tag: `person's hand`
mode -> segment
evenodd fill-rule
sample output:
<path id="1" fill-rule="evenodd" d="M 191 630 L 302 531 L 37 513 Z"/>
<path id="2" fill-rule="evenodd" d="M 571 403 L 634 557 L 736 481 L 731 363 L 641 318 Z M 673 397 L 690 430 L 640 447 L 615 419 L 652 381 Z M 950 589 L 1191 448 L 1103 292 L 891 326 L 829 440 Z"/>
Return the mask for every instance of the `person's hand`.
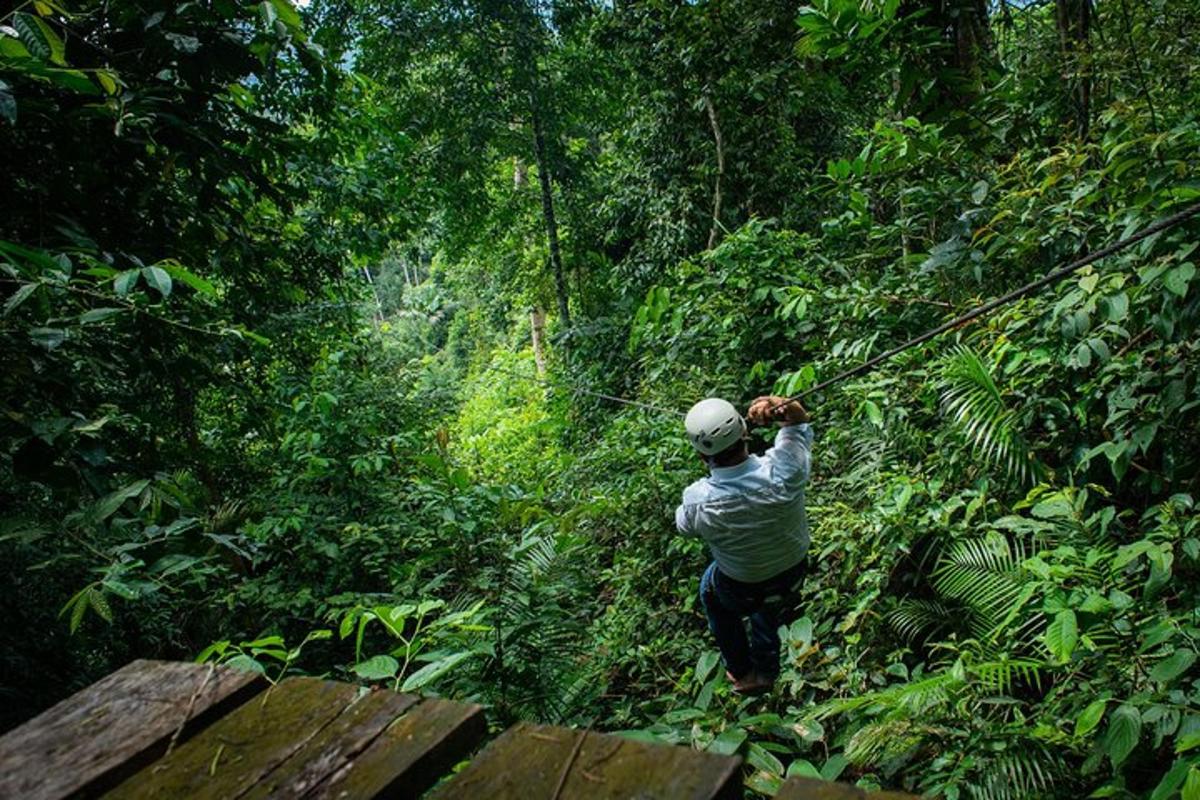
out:
<path id="1" fill-rule="evenodd" d="M 808 422 L 809 418 L 808 413 L 798 401 L 772 395 L 759 397 L 752 401 L 747 412 L 747 418 L 753 425 L 766 426 L 773 422 L 779 422 L 785 425 Z"/>

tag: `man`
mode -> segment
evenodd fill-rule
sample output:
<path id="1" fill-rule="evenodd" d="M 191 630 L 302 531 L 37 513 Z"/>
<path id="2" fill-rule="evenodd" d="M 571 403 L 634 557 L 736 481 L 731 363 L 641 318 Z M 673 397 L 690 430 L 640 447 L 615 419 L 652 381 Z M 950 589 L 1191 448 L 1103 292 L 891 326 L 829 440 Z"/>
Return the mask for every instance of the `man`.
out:
<path id="1" fill-rule="evenodd" d="M 809 477 L 812 434 L 806 410 L 797 402 L 771 396 L 756 398 L 746 412 L 751 424 L 782 423 L 772 448 L 760 457 L 748 454 L 745 421 L 730 402 L 714 397 L 701 401 L 690 410 L 684 422 L 688 437 L 710 474 L 687 487 L 675 515 L 680 533 L 699 536 L 708 544 L 714 560 L 701 577 L 700 598 L 735 692 L 749 694 L 764 691 L 772 687 L 780 671 L 778 629 L 785 604 L 798 590 L 804 576 L 809 539 L 804 500 L 804 486 Z M 750 635 L 748 640 L 744 618 L 749 617 Z"/>

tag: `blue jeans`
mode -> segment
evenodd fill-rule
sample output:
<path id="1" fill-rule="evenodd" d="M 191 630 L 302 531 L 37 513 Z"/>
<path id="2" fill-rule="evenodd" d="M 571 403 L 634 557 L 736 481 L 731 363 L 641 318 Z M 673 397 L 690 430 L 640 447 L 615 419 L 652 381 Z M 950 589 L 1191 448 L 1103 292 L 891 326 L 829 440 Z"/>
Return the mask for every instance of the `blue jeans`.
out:
<path id="1" fill-rule="evenodd" d="M 722 573 L 714 562 L 705 570 L 700 583 L 700 599 L 727 670 L 738 680 L 753 670 L 766 677 L 774 679 L 780 672 L 779 653 L 781 644 L 778 629 L 802 582 L 806 571 L 806 560 L 763 582 L 747 583 L 735 580 Z M 748 639 L 744 620 L 749 617 L 750 634 Z"/>

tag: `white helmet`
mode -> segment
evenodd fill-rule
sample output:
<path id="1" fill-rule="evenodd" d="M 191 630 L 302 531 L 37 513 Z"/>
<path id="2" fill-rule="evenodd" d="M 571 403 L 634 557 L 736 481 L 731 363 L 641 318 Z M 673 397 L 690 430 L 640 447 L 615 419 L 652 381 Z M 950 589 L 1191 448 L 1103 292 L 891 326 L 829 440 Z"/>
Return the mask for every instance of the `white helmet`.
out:
<path id="1" fill-rule="evenodd" d="M 685 426 L 689 440 L 700 453 L 706 456 L 711 456 L 723 451 L 744 437 L 747 429 L 743 418 L 732 404 L 721 398 L 708 398 L 695 404 L 686 415 Z"/>

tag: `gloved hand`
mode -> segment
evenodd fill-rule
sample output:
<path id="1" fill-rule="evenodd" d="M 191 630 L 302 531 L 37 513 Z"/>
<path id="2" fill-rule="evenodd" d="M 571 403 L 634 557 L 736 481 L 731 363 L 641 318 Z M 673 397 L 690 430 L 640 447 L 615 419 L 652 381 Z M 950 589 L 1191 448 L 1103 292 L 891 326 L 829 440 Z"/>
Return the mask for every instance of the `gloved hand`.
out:
<path id="1" fill-rule="evenodd" d="M 785 425 L 808 422 L 809 418 L 808 411 L 797 401 L 780 396 L 763 396 L 757 398 L 751 403 L 747 412 L 747 419 L 752 425 L 765 426 L 773 422 L 779 422 Z"/>

